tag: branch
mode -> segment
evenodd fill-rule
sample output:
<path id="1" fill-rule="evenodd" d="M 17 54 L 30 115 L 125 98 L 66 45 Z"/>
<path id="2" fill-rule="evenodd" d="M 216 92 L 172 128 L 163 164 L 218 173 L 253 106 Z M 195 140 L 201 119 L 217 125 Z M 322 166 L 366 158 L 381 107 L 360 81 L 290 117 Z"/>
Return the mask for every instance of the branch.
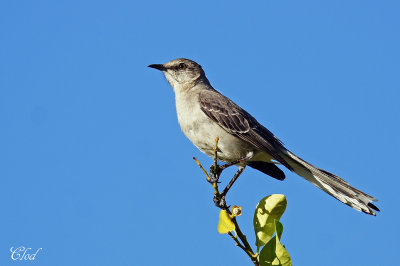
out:
<path id="1" fill-rule="evenodd" d="M 219 205 L 218 207 L 224 210 L 232 217 L 231 220 L 235 225 L 235 229 L 236 235 L 232 234 L 232 232 L 228 232 L 228 235 L 234 240 L 236 245 L 242 249 L 249 257 L 254 264 L 254 265 L 259 266 L 258 256 L 258 252 L 255 254 L 247 240 L 247 238 L 242 232 L 237 221 L 236 216 L 238 215 L 232 215 L 232 213 L 229 209 L 224 199 L 223 201 L 222 199 L 223 205 Z M 218 163 L 218 144 L 219 138 L 216 138 L 216 141 L 214 151 L 214 164 L 210 168 L 210 175 L 207 172 L 198 160 L 194 156 L 193 158 L 204 173 L 208 182 L 211 184 L 214 190 L 214 199 L 221 200 L 221 193 L 219 192 L 218 183 L 219 178 L 223 171 L 227 167 L 221 167 Z"/>

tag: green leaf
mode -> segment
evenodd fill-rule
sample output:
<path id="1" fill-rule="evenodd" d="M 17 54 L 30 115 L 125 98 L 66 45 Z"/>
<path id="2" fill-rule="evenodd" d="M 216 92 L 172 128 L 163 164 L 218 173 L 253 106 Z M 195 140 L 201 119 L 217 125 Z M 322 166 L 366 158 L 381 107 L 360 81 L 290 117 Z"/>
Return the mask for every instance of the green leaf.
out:
<path id="1" fill-rule="evenodd" d="M 256 238 L 256 245 L 260 247 L 266 244 L 270 239 L 273 235 L 275 231 L 275 225 L 274 221 L 280 219 L 286 208 L 287 203 L 285 195 L 280 194 L 273 194 L 262 199 L 258 204 L 256 208 L 253 221 Z"/>
<path id="2" fill-rule="evenodd" d="M 259 260 L 260 266 L 292 266 L 291 258 L 288 252 L 285 248 L 281 243 L 280 240 L 283 230 L 283 226 L 279 221 L 275 221 L 276 234 L 263 248 L 260 253 Z"/>
<path id="3" fill-rule="evenodd" d="M 221 234 L 225 234 L 231 231 L 235 231 L 235 226 L 231 219 L 231 217 L 225 210 L 221 210 L 220 212 L 218 226 L 218 232 Z"/>
<path id="4" fill-rule="evenodd" d="M 275 229 L 277 230 L 275 230 L 279 240 L 280 240 L 283 232 L 283 226 L 281 222 L 280 224 L 280 221 L 275 220 Z"/>

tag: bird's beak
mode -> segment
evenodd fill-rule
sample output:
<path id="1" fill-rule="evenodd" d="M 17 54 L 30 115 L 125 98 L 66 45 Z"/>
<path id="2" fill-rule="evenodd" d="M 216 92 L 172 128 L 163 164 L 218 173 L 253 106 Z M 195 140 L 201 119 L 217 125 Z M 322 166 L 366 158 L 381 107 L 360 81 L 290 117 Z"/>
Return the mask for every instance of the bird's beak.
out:
<path id="1" fill-rule="evenodd" d="M 166 69 L 166 67 L 162 64 L 152 64 L 148 66 L 148 67 L 156 69 L 161 71 L 165 71 Z"/>

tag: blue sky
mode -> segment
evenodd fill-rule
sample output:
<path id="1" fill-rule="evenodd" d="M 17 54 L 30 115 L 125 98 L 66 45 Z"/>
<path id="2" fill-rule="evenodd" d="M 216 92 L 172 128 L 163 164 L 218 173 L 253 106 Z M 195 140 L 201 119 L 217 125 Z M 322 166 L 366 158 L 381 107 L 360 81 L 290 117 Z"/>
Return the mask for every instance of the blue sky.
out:
<path id="1" fill-rule="evenodd" d="M 251 244 L 255 241 L 252 225 L 253 211 L 258 201 L 268 194 L 283 193 L 288 197 L 288 208 L 282 219 L 284 231 L 282 240 L 296 265 L 392 265 L 400 260 L 398 249 L 399 189 L 398 159 L 399 137 L 400 43 L 398 1 L 232 1 L 66 1 L 5 1 L 0 3 L 0 202 L 2 217 L 0 221 L 0 265 L 22 264 L 11 260 L 9 248 L 20 246 L 43 248 L 31 264 L 40 265 L 250 265 L 248 259 L 229 237 L 217 233 L 218 210 L 212 204 L 212 190 L 193 160 L 193 155 L 208 166 L 212 161 L 197 150 L 184 136 L 177 123 L 173 92 L 163 75 L 146 66 L 180 57 L 190 58 L 202 64 L 212 85 L 246 109 L 283 141 L 290 150 L 314 164 L 344 178 L 356 187 L 378 198 L 377 206 L 383 211 L 375 218 L 355 211 L 330 197 L 296 175 L 285 170 L 287 180 L 280 182 L 251 169 L 246 170 L 228 196 L 228 203 L 243 206 L 243 215 L 238 219 Z M 229 179 L 233 169 L 224 174 L 223 180 Z"/>

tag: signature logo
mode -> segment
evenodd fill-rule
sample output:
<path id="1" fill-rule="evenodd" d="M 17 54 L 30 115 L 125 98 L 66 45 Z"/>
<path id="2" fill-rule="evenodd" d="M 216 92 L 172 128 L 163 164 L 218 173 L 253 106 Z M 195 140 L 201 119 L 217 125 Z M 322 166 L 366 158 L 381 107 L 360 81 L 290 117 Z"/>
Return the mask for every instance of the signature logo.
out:
<path id="1" fill-rule="evenodd" d="M 42 248 L 37 249 L 36 251 L 31 248 L 27 248 L 23 246 L 22 246 L 14 248 L 15 247 L 11 247 L 10 249 L 11 255 L 11 259 L 15 261 L 16 260 L 26 260 L 24 261 L 31 260 L 35 260 L 36 256 Z"/>

